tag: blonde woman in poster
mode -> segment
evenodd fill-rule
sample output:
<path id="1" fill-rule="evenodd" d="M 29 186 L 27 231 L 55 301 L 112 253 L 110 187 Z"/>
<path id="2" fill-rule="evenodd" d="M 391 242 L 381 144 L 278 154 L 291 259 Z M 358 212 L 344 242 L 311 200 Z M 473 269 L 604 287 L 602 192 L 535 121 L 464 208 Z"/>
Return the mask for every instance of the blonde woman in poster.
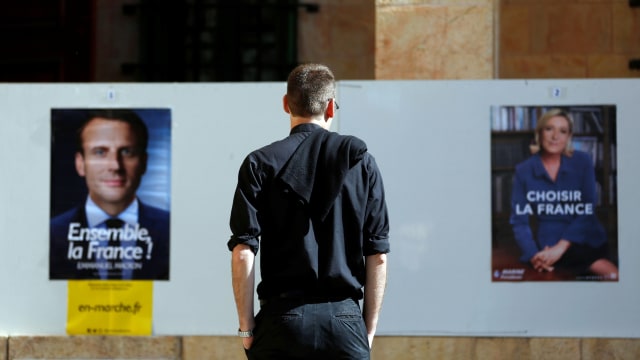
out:
<path id="1" fill-rule="evenodd" d="M 557 268 L 562 268 L 576 274 L 576 279 L 590 277 L 605 280 L 618 280 L 618 268 L 608 257 L 608 246 L 606 232 L 596 216 L 596 183 L 593 159 L 585 152 L 574 150 L 572 145 L 573 121 L 568 113 L 560 109 L 551 109 L 542 115 L 537 123 L 535 131 L 535 143 L 532 147 L 533 155 L 516 166 L 512 195 L 510 220 L 516 241 L 521 251 L 520 260 L 530 264 L 538 272 L 553 271 Z M 535 230 L 530 224 L 531 218 L 535 218 L 537 224 Z"/>

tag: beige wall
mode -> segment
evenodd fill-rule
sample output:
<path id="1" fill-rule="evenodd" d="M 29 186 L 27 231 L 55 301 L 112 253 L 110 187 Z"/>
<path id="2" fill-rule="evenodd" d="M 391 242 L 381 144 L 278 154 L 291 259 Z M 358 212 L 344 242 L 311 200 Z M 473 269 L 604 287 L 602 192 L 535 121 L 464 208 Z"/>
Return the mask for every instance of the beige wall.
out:
<path id="1" fill-rule="evenodd" d="M 629 59 L 640 57 L 640 8 L 630 8 L 627 0 L 502 0 L 500 5 L 499 38 L 499 78 L 606 78 L 639 77 L 640 71 L 628 69 Z"/>
<path id="2" fill-rule="evenodd" d="M 629 70 L 629 60 L 640 57 L 640 8 L 631 8 L 626 0 L 348 0 L 343 7 L 338 0 L 320 0 L 323 8 L 315 19 L 312 27 L 302 25 L 301 35 L 311 32 L 322 41 L 311 43 L 318 46 L 314 52 L 304 51 L 299 60 L 324 62 L 337 69 L 336 76 L 341 79 L 480 79 L 503 78 L 607 78 L 640 77 L 640 70 Z M 372 31 L 374 36 L 373 49 L 361 47 L 364 39 L 367 45 Z M 353 34 L 342 42 L 339 35 Z M 354 58 L 360 66 L 354 68 Z M 372 10 L 374 19 L 369 26 Z"/>
<path id="3" fill-rule="evenodd" d="M 630 8 L 626 0 L 331 0 L 315 0 L 321 9 L 316 14 L 299 9 L 298 58 L 300 62 L 323 62 L 333 69 L 338 79 L 481 79 L 504 78 L 600 78 L 639 77 L 640 71 L 628 69 L 629 59 L 640 58 L 640 8 Z M 135 61 L 137 57 L 135 17 L 124 16 L 121 11 L 123 0 L 95 0 L 97 12 L 101 14 L 96 25 L 99 45 L 96 49 L 95 78 L 113 81 L 131 81 L 119 71 L 121 63 Z M 123 36 L 114 37 L 113 27 Z"/>
<path id="4" fill-rule="evenodd" d="M 376 0 L 376 16 L 375 79 L 490 79 L 494 77 L 494 20 L 496 16 L 496 0 Z"/>
<path id="5" fill-rule="evenodd" d="M 299 62 L 322 62 L 332 68 L 339 80 L 360 79 L 489 79 L 494 77 L 494 27 L 498 7 L 497 0 L 317 0 L 321 11 L 310 14 L 300 9 L 298 48 Z"/>
<path id="6" fill-rule="evenodd" d="M 298 56 L 298 62 L 323 62 L 331 68 L 338 79 L 345 80 L 361 80 L 374 78 L 375 40 L 375 5 L 373 0 L 317 0 L 312 2 L 321 6 L 318 13 L 309 13 L 299 9 Z"/>
<path id="7" fill-rule="evenodd" d="M 380 337 L 375 340 L 371 360 L 413 360 L 436 359 L 485 360 L 601 360 L 605 359 L 634 360 L 640 358 L 640 342 L 631 339 L 510 338 L 445 337 Z M 0 360 L 39 359 L 123 359 L 190 360 L 238 360 L 245 359 L 240 340 L 236 337 L 220 336 L 170 336 L 166 337 L 13 337 L 8 340 L 8 351 L 6 351 L 6 340 L 0 342 Z"/>
<path id="8" fill-rule="evenodd" d="M 139 42 L 137 17 L 124 15 L 121 6 L 132 3 L 127 0 L 94 0 L 96 13 L 101 15 L 95 17 L 95 40 L 98 45 L 94 47 L 94 66 L 93 77 L 95 82 L 128 82 L 135 81 L 135 75 L 122 74 L 121 65 L 125 63 L 137 63 L 139 58 Z"/>

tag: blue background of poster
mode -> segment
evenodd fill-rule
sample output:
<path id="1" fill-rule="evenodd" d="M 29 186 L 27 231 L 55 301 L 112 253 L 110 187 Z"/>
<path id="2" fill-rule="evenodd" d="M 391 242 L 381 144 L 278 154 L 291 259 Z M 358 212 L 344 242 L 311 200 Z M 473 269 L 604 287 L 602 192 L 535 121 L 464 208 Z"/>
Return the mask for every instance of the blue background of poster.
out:
<path id="1" fill-rule="evenodd" d="M 51 127 L 52 131 L 51 152 L 51 218 L 81 203 L 86 199 L 87 191 L 85 180 L 76 173 L 74 162 L 77 147 L 76 133 L 88 109 L 51 109 Z M 149 132 L 148 157 L 147 170 L 143 177 L 137 193 L 141 200 L 149 205 L 170 211 L 170 199 L 171 145 L 171 109 L 148 109 L 132 109 L 140 116 L 147 126 Z"/>

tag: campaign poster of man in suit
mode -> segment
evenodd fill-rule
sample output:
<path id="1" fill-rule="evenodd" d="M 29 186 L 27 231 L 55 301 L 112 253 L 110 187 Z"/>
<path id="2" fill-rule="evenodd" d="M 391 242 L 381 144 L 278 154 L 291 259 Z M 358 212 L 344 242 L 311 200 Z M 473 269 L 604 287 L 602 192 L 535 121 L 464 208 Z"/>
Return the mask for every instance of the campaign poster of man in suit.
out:
<path id="1" fill-rule="evenodd" d="M 50 248 L 49 279 L 169 280 L 170 218 L 170 167 L 171 113 L 169 109 L 51 109 L 51 157 Z"/>

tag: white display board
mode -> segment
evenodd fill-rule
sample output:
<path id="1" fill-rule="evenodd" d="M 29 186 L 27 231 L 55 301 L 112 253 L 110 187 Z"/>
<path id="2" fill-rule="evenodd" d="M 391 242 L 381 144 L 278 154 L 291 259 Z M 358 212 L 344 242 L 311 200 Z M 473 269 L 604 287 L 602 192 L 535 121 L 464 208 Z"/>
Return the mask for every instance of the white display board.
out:
<path id="1" fill-rule="evenodd" d="M 636 206 L 640 203 L 640 192 L 634 186 L 640 176 L 640 142 L 640 106 L 635 98 L 640 80 L 582 80 L 480 81 L 340 81 L 336 130 L 363 138 L 380 165 L 386 185 L 391 222 L 391 247 L 388 290 L 378 330 L 379 335 L 640 337 L 640 311 L 640 245 Z M 288 135 L 288 116 L 281 110 L 285 83 L 218 83 L 208 84 L 0 84 L 0 154 L 4 187 L 0 187 L 0 283 L 4 285 L 0 302 L 0 335 L 65 335 L 67 282 L 48 278 L 50 171 L 50 112 L 52 108 L 110 107 L 171 109 L 171 281 L 154 281 L 153 335 L 232 335 L 238 329 L 230 277 L 230 254 L 227 249 L 229 212 L 239 166 L 247 152 Z M 618 185 L 620 282 L 606 282 L 491 283 L 490 107 L 496 104 L 535 104 L 613 104 L 617 105 Z"/>
<path id="2" fill-rule="evenodd" d="M 640 107 L 636 98 L 640 85 L 638 80 L 503 80 L 497 81 L 352 81 L 340 83 L 341 133 L 357 134 L 367 141 L 370 152 L 376 157 L 384 177 L 391 220 L 391 246 L 388 291 L 380 321 L 380 333 L 394 335 L 617 337 L 639 337 L 640 271 L 640 243 L 637 238 L 640 228 L 636 210 L 640 195 L 636 184 L 640 174 L 640 142 Z M 543 282 L 491 283 L 491 158 L 490 147 L 491 123 L 490 106 L 495 105 L 528 105 L 613 104 L 617 106 L 619 268 L 620 282 Z"/>

